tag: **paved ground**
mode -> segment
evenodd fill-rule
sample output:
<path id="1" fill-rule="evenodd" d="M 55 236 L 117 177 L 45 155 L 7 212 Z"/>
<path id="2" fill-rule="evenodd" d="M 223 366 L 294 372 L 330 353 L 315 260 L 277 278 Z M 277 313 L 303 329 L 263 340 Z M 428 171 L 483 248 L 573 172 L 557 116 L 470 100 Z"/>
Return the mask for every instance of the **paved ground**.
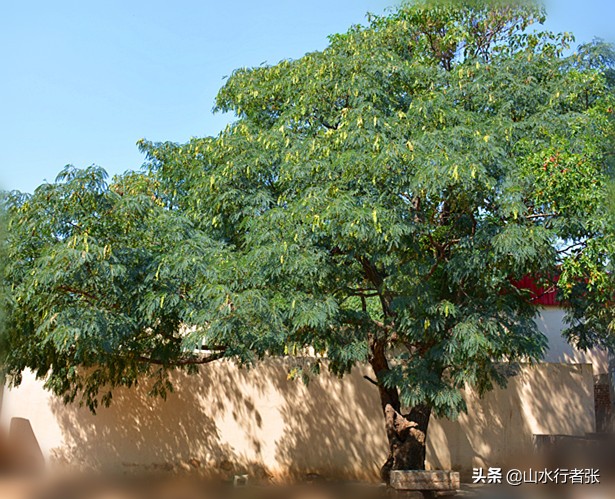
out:
<path id="1" fill-rule="evenodd" d="M 235 488 L 228 486 L 218 486 L 200 481 L 170 478 L 130 479 L 114 480 L 98 478 L 57 478 L 55 479 L 0 478 L 0 499 L 416 499 L 422 498 L 416 493 L 397 493 L 382 487 L 367 484 L 325 485 L 313 484 L 296 486 L 288 488 L 274 486 Z M 597 487 L 569 489 L 560 489 L 556 491 L 538 490 L 501 489 L 490 491 L 478 489 L 465 485 L 460 493 L 448 498 L 507 499 L 615 499 L 615 489 L 606 489 Z"/>

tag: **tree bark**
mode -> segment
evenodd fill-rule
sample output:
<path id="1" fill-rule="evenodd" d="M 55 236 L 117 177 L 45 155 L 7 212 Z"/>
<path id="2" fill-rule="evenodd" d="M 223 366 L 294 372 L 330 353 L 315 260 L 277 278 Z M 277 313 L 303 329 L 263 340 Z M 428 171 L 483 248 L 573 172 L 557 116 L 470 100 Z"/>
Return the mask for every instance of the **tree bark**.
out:
<path id="1" fill-rule="evenodd" d="M 382 409 L 385 420 L 385 425 L 389 448 L 388 458 L 381 468 L 381 478 L 384 482 L 389 483 L 391 470 L 425 470 L 426 443 L 427 432 L 432 409 L 425 405 L 416 406 L 407 414 L 402 414 L 401 405 L 397 388 L 389 388 L 384 386 L 384 378 L 389 370 L 388 362 L 385 355 L 385 345 L 381 342 L 374 341 L 372 344 L 370 362 L 377 380 Z"/>

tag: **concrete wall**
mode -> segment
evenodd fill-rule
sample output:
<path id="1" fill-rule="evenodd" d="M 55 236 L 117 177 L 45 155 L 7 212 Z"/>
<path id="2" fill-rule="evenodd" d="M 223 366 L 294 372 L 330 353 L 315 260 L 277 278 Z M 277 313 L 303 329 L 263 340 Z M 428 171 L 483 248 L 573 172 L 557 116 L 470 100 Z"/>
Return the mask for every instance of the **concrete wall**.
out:
<path id="1" fill-rule="evenodd" d="M 49 461 L 56 464 L 68 463 L 86 468 L 114 470 L 167 469 L 168 465 L 214 470 L 226 475 L 248 471 L 254 476 L 272 475 L 276 477 L 298 474 L 312 473 L 373 479 L 386 451 L 377 392 L 358 370 L 343 380 L 327 375 L 319 376 L 306 387 L 301 381 L 287 381 L 287 368 L 281 360 L 273 360 L 251 370 L 241 369 L 227 361 L 202 367 L 199 375 L 176 374 L 173 379 L 176 389 L 165 401 L 147 396 L 147 386 L 116 390 L 111 408 L 101 408 L 95 416 L 84 408 L 63 405 L 61 401 L 41 389 L 41 384 L 27 372 L 19 388 L 5 391 L 0 424 L 5 427 L 13 417 L 29 418 L 42 450 Z"/>
<path id="2" fill-rule="evenodd" d="M 593 366 L 586 364 L 571 365 L 547 363 L 532 367 L 524 367 L 518 375 L 510 379 L 506 389 L 496 389 L 486 395 L 482 400 L 472 391 L 467 391 L 465 398 L 468 408 L 468 414 L 464 414 L 455 422 L 444 420 L 432 420 L 428 441 L 428 453 L 430 464 L 434 469 L 454 469 L 462 472 L 463 477 L 471 476 L 472 467 L 500 467 L 504 469 L 514 467 L 527 467 L 531 459 L 533 448 L 533 435 L 547 434 L 558 435 L 584 436 L 595 431 Z"/>
<path id="3" fill-rule="evenodd" d="M 592 364 L 595 376 L 608 373 L 608 355 L 606 351 L 598 349 L 593 349 L 587 352 L 580 351 L 572 347 L 561 334 L 566 326 L 564 320 L 565 314 L 562 308 L 551 307 L 545 307 L 536 318 L 536 322 L 538 327 L 549 340 L 549 348 L 546 353 L 544 361 L 554 363 L 585 364 Z"/>
<path id="4" fill-rule="evenodd" d="M 93 416 L 86 409 L 65 405 L 42 389 L 40 382 L 26 372 L 22 386 L 5 392 L 0 418 L 0 425 L 6 428 L 13 417 L 28 419 L 43 455 L 50 463 L 111 470 L 167 469 L 175 467 L 213 471 L 226 476 L 243 472 L 259 477 L 271 476 L 277 478 L 315 473 L 327 476 L 377 480 L 379 467 L 386 457 L 387 448 L 377 390 L 363 378 L 360 369 L 342 380 L 326 374 L 314 379 L 307 387 L 300 382 L 288 381 L 283 361 L 274 360 L 251 370 L 243 370 L 228 362 L 203 367 L 197 376 L 175 375 L 177 389 L 165 401 L 147 397 L 147 387 L 116 391 L 111 407 Z M 432 468 L 456 469 L 468 473 L 473 466 L 506 466 L 531 453 L 532 435 L 536 433 L 581 435 L 594 431 L 593 382 L 591 365 L 542 364 L 534 368 L 524 367 L 505 390 L 496 390 L 481 401 L 471 391 L 466 394 L 470 414 L 455 422 L 432 420 L 429 433 L 428 462 Z"/>

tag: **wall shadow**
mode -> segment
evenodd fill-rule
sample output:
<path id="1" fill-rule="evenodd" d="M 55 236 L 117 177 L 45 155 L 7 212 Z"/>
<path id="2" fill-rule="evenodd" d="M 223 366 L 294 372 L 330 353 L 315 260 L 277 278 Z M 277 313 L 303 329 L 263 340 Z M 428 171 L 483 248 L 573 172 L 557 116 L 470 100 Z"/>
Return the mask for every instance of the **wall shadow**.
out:
<path id="1" fill-rule="evenodd" d="M 251 369 L 242 369 L 227 361 L 202 367 L 198 375 L 173 374 L 174 392 L 165 400 L 147 396 L 147 386 L 116 390 L 111 408 L 101 408 L 96 416 L 74 405 L 65 406 L 55 396 L 49 399 L 51 414 L 59 426 L 64 441 L 52 450 L 54 463 L 79 463 L 86 469 L 131 471 L 192 471 L 199 474 L 230 479 L 236 474 L 248 473 L 252 480 L 281 481 L 315 475 L 327 478 L 378 481 L 378 471 L 387 454 L 386 436 L 376 388 L 363 378 L 364 370 L 358 369 L 341 380 L 327 373 L 312 379 L 309 385 L 286 379 L 290 360 L 271 359 Z M 588 365 L 540 364 L 534 367 L 524 366 L 518 375 L 511 378 L 507 389 L 495 389 L 481 400 L 470 389 L 465 393 L 469 411 L 455 422 L 432 418 L 428 438 L 428 465 L 433 469 L 451 469 L 462 472 L 462 478 L 471 477 L 473 467 L 494 467 L 529 466 L 533 455 L 535 434 L 582 436 L 595 431 L 592 367 Z"/>
<path id="2" fill-rule="evenodd" d="M 99 409 L 96 415 L 74 405 L 66 406 L 56 397 L 50 399 L 51 410 L 61 430 L 65 442 L 53 450 L 53 463 L 80 464 L 84 469 L 170 471 L 179 469 L 228 478 L 239 473 L 248 473 L 254 478 L 262 480 L 303 477 L 308 474 L 375 480 L 380 465 L 386 457 L 386 443 L 376 390 L 356 372 L 341 380 L 326 373 L 313 379 L 309 385 L 287 379 L 288 361 L 273 359 L 250 369 L 241 369 L 227 361 L 201 367 L 197 376 L 175 373 L 171 377 L 176 390 L 165 400 L 149 397 L 145 385 L 115 391 L 111 407 Z"/>
<path id="3" fill-rule="evenodd" d="M 196 467 L 205 462 L 212 462 L 224 467 L 227 461 L 233 461 L 235 457 L 232 449 L 221 441 L 219 431 L 213 418 L 201 409 L 211 385 L 206 377 L 199 383 L 190 383 L 170 394 L 167 400 L 147 396 L 148 386 L 144 383 L 130 389 L 119 389 L 114 392 L 113 400 L 110 408 L 100 408 L 95 416 L 87 410 L 76 405 L 65 405 L 56 397 L 50 400 L 51 409 L 61 429 L 64 439 L 64 444 L 53 450 L 52 458 L 56 463 L 71 464 L 79 463 L 83 469 L 128 470 L 150 470 L 169 471 L 180 463 L 192 463 Z M 184 381 L 181 375 L 175 375 L 175 381 L 180 387 Z"/>
<path id="4" fill-rule="evenodd" d="M 464 480 L 471 479 L 473 467 L 486 469 L 490 467 L 527 469 L 539 459 L 534 453 L 534 435 L 566 435 L 582 437 L 595 430 L 592 366 L 588 365 L 541 364 L 534 366 L 523 366 L 519 373 L 509 379 L 507 389 L 498 388 L 488 393 L 481 399 L 471 390 L 466 391 L 465 398 L 468 405 L 468 414 L 464 414 L 455 422 L 433 419 L 430 427 L 428 457 L 431 467 L 460 471 Z"/>
<path id="5" fill-rule="evenodd" d="M 337 478 L 358 478 L 379 481 L 379 471 L 387 456 L 388 450 L 379 396 L 376 388 L 362 377 L 369 373 L 367 368 L 357 368 L 343 379 L 328 375 L 316 377 L 307 386 L 295 387 L 293 398 L 285 397 L 285 403 L 280 409 L 283 420 L 288 422 L 283 437 L 276 443 L 276 458 L 296 471 L 308 470 L 312 473 L 331 475 Z M 285 380 L 278 378 L 278 390 L 285 391 L 287 386 Z"/>

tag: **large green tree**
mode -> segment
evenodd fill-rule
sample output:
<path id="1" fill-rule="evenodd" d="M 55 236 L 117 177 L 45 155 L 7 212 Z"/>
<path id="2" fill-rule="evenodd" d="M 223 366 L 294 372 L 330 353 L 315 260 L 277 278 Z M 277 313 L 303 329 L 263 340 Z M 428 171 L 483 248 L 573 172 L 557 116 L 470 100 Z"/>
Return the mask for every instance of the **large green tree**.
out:
<path id="1" fill-rule="evenodd" d="M 168 372 L 229 357 L 248 364 L 268 356 L 307 357 L 293 373 L 308 377 L 324 366 L 341 376 L 358 364 L 370 363 L 379 395 L 391 451 L 382 470 L 423 468 L 430 415 L 454 418 L 465 408 L 461 390 L 468 384 L 482 393 L 505 381 L 513 365 L 540 360 L 547 343 L 533 321 L 536 311 L 529 292 L 514 284 L 529 274 L 545 286 L 557 285 L 570 320 L 569 339 L 580 347 L 611 346 L 614 328 L 612 259 L 614 240 L 608 190 L 613 158 L 613 74 L 610 48 L 598 42 L 569 52 L 571 37 L 533 28 L 545 19 L 541 10 L 528 5 L 478 1 L 465 3 L 415 3 L 331 37 L 328 49 L 271 66 L 236 70 L 216 97 L 218 110 L 235 113 L 237 120 L 217 137 L 194 139 L 186 144 L 140 142 L 149 160 L 147 170 L 107 181 L 101 169 L 66 169 L 56 183 L 43 185 L 32 195 L 9 195 L 9 261 L 5 274 L 10 284 L 7 371 L 17 383 L 24 368 L 32 369 L 69 402 L 80 396 L 92 409 L 111 400 L 113 387 L 151 377 L 153 393 L 165 395 Z"/>

